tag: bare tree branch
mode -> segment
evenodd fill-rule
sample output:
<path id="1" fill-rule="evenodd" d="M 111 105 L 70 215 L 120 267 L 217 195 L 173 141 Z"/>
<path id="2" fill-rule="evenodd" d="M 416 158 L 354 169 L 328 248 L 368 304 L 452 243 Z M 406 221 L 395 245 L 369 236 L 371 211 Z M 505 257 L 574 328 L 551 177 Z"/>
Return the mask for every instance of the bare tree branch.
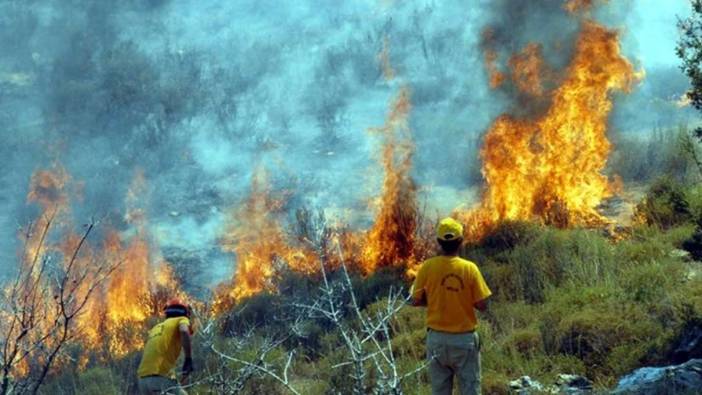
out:
<path id="1" fill-rule="evenodd" d="M 95 222 L 90 221 L 78 242 L 64 259 L 64 266 L 55 269 L 59 272 L 52 279 L 47 273 L 51 257 L 44 251 L 48 234 L 56 214 L 55 210 L 45 219 L 41 233 L 35 241 L 30 229 L 26 234 L 24 257 L 34 254 L 28 265 L 24 259 L 20 264 L 16 278 L 9 290 L 5 291 L 0 301 L 9 318 L 3 326 L 0 338 L 2 354 L 0 358 L 2 382 L 0 386 L 0 395 L 30 393 L 37 394 L 41 386 L 67 343 L 75 336 L 77 329 L 73 321 L 84 309 L 94 292 L 114 271 L 123 262 L 102 262 L 89 257 L 78 264 L 78 259 L 88 238 L 95 226 Z"/>

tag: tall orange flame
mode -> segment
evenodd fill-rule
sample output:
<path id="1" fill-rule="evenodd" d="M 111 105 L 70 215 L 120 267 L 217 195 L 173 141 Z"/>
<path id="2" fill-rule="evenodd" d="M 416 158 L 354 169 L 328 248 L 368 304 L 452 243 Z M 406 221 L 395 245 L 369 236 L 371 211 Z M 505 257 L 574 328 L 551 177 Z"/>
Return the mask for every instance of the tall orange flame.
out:
<path id="1" fill-rule="evenodd" d="M 383 138 L 383 145 L 381 163 L 385 172 L 381 196 L 376 203 L 378 213 L 372 227 L 367 232 L 343 234 L 343 244 L 352 254 L 347 263 L 363 274 L 370 274 L 380 267 L 412 267 L 416 264 L 415 251 L 415 234 L 417 223 L 416 187 L 410 175 L 414 146 L 409 134 L 408 119 L 411 106 L 409 89 L 404 86 L 393 100 L 384 126 L 370 130 Z M 276 291 L 275 282 L 282 269 L 288 268 L 294 271 L 310 274 L 319 272 L 321 259 L 310 247 L 293 240 L 286 234 L 277 218 L 284 201 L 272 198 L 266 182 L 266 173 L 260 168 L 254 175 L 250 194 L 247 200 L 233 212 L 231 222 L 223 239 L 223 249 L 236 255 L 237 262 L 233 280 L 218 287 L 214 310 L 220 312 L 240 300 L 263 291 Z M 338 264 L 333 256 L 328 263 L 332 266 Z"/>
<path id="2" fill-rule="evenodd" d="M 219 311 L 242 299 L 263 291 L 275 291 L 275 280 L 280 270 L 285 266 L 300 272 L 312 273 L 317 270 L 318 261 L 313 252 L 304 246 L 295 247 L 291 246 L 289 240 L 276 216 L 282 207 L 283 201 L 272 198 L 267 184 L 265 171 L 260 167 L 253 176 L 250 195 L 242 205 L 234 210 L 226 234 L 223 239 L 223 250 L 236 254 L 236 268 L 233 280 L 218 287 L 214 310 Z"/>
<path id="3" fill-rule="evenodd" d="M 28 203 L 37 203 L 41 208 L 41 212 L 37 219 L 22 236 L 24 242 L 19 261 L 17 282 L 9 282 L 3 291 L 7 297 L 11 298 L 16 314 L 13 321 L 13 310 L 0 311 L 0 329 L 4 332 L 9 349 L 18 346 L 41 344 L 39 348 L 27 347 L 30 351 L 18 366 L 14 367 L 13 374 L 20 376 L 27 374 L 41 362 L 47 359 L 46 350 L 51 350 L 59 339 L 51 334 L 59 333 L 56 325 L 62 321 L 60 310 L 56 308 L 57 284 L 54 277 L 47 273 L 63 268 L 69 277 L 68 281 L 73 284 L 79 284 L 78 288 L 70 288 L 71 296 L 66 302 L 69 310 L 73 307 L 72 303 L 87 296 L 88 288 L 79 278 L 94 276 L 94 272 L 89 265 L 94 257 L 94 251 L 87 243 L 73 258 L 82 237 L 72 232 L 68 217 L 70 211 L 68 186 L 70 177 L 63 167 L 55 163 L 51 169 L 39 170 L 32 175 L 27 199 Z M 61 354 L 55 361 L 55 366 L 59 366 L 68 359 Z M 32 321 L 21 321 L 28 318 L 27 311 L 31 311 Z M 65 232 L 59 235 L 61 240 L 57 242 L 56 232 Z M 19 328 L 20 323 L 28 326 Z"/>
<path id="4" fill-rule="evenodd" d="M 146 189 L 146 180 L 142 171 L 137 170 L 134 176 L 126 197 L 126 222 L 133 226 L 135 232 L 129 237 L 114 230 L 107 231 L 102 251 L 103 259 L 121 262 L 101 291 L 95 295 L 88 308 L 88 312 L 81 317 L 80 325 L 85 334 L 83 342 L 88 349 L 104 349 L 114 356 L 122 356 L 140 347 L 142 332 L 146 329 L 144 326 L 149 318 L 160 313 L 160 307 L 169 296 L 183 296 L 170 270 L 165 263 L 158 264 L 149 242 L 146 227 L 146 214 L 140 203 Z M 167 294 L 156 297 L 157 292 L 165 289 Z"/>
<path id="5" fill-rule="evenodd" d="M 576 44 L 575 53 L 561 85 L 551 93 L 550 106 L 543 114 L 530 118 L 518 118 L 508 115 L 499 116 L 487 133 L 481 155 L 487 188 L 479 209 L 467 213 L 465 220 L 469 226 L 467 233 L 477 236 L 492 224 L 508 219 L 537 220 L 562 226 L 600 223 L 605 220 L 596 210 L 596 206 L 613 192 L 612 186 L 603 172 L 611 148 L 606 135 L 608 116 L 612 108 L 611 92 L 628 91 L 637 78 L 632 66 L 621 54 L 617 33 L 593 22 L 584 22 Z"/>
<path id="6" fill-rule="evenodd" d="M 373 225 L 362 240 L 360 262 L 362 272 L 366 274 L 374 272 L 378 267 L 411 266 L 415 265 L 414 248 L 415 232 L 417 228 L 417 216 L 416 187 L 410 175 L 414 146 L 409 132 L 408 119 L 411 108 L 409 88 L 403 87 L 393 100 L 384 126 L 370 130 L 379 134 L 384 138 L 381 162 L 385 173 L 378 211 Z"/>

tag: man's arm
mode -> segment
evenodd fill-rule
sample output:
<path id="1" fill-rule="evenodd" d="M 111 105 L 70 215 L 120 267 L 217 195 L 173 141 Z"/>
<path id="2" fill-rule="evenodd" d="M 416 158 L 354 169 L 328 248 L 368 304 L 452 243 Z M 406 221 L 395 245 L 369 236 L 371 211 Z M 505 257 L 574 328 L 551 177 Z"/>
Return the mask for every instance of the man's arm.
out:
<path id="1" fill-rule="evenodd" d="M 474 308 L 481 312 L 485 312 L 488 307 L 488 299 L 492 293 L 486 283 L 480 271 L 475 264 L 471 264 L 471 268 L 473 272 L 472 278 L 471 291 L 473 298 L 475 301 L 473 304 Z"/>
<path id="2" fill-rule="evenodd" d="M 424 269 L 424 264 L 422 266 L 417 274 L 417 277 L 414 279 L 414 283 L 410 289 L 410 293 L 412 300 L 411 302 L 412 306 L 427 306 L 427 291 L 423 288 L 426 284 L 426 274 L 423 269 Z"/>
<path id="3" fill-rule="evenodd" d="M 426 271 L 425 264 L 422 264 L 418 272 L 410 291 L 411 295 L 411 306 L 427 306 L 427 296 L 425 288 L 426 282 Z"/>
<path id="4" fill-rule="evenodd" d="M 185 357 L 183 365 L 182 374 L 185 376 L 189 375 L 193 370 L 192 361 L 192 353 L 191 342 L 190 329 L 189 325 L 185 323 L 181 323 L 179 326 L 180 337 L 181 341 L 181 345 L 184 352 L 184 357 Z"/>

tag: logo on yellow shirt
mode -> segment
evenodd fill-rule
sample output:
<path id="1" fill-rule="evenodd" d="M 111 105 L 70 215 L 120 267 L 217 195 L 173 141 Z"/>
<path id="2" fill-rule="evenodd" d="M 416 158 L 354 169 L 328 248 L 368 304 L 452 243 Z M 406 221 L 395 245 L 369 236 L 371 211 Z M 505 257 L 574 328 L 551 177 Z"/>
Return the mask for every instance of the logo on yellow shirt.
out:
<path id="1" fill-rule="evenodd" d="M 462 278 L 456 274 L 450 273 L 443 277 L 441 281 L 441 286 L 445 288 L 445 289 L 449 291 L 458 292 L 464 289 L 464 284 Z"/>

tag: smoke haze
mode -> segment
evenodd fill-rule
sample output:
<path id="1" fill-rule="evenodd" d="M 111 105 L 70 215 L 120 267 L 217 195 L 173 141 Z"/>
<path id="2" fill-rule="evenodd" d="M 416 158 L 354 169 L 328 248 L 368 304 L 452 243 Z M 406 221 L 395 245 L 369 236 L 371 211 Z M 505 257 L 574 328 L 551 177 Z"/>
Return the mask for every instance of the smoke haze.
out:
<path id="1" fill-rule="evenodd" d="M 441 213 L 472 200 L 468 189 L 480 183 L 478 152 L 481 136 L 496 116 L 515 104 L 507 92 L 490 90 L 484 63 L 481 34 L 489 25 L 496 31 L 494 44 L 502 60 L 534 40 L 542 43 L 545 61 L 557 70 L 567 63 L 578 24 L 554 1 L 416 1 L 292 2 L 245 0 L 235 2 L 146 0 L 107 2 L 82 0 L 24 1 L 0 2 L 0 129 L 5 169 L 0 176 L 0 263 L 12 265 L 16 258 L 18 227 L 34 219 L 38 209 L 25 201 L 32 172 L 60 165 L 71 175 L 72 214 L 78 224 L 94 215 L 119 230 L 127 231 L 125 196 L 136 172 L 143 172 L 147 186 L 137 199 L 146 212 L 150 236 L 165 258 L 204 268 L 192 281 L 207 287 L 230 275 L 230 257 L 218 245 L 229 210 L 247 196 L 255 169 L 265 167 L 272 190 L 285 197 L 288 209 L 304 206 L 327 211 L 355 227 L 368 227 L 374 215 L 367 210 L 369 200 L 376 196 L 383 176 L 378 160 L 380 139 L 366 130 L 384 123 L 388 103 L 402 85 L 410 87 L 412 106 L 409 123 L 415 146 L 413 176 L 423 197 Z M 684 1 L 673 1 L 666 12 L 648 2 L 611 1 L 590 12 L 609 27 L 621 28 L 624 52 L 638 68 L 646 68 L 647 78 L 631 95 L 618 98 L 612 119 L 614 129 L 643 132 L 657 125 L 673 125 L 692 116 L 673 104 L 688 86 L 676 68 L 673 33 L 658 34 L 651 29 L 675 25 L 675 16 L 688 13 Z M 386 80 L 379 57 L 385 45 L 396 79 Z M 671 52 L 652 57 L 650 47 Z"/>

